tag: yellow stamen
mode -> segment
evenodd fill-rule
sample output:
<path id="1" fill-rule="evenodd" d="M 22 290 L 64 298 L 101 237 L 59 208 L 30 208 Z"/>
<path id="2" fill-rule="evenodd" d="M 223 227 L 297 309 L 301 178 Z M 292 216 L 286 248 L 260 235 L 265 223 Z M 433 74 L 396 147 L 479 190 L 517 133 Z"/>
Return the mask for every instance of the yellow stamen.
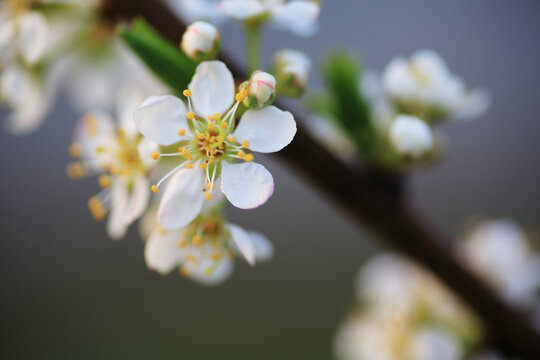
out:
<path id="1" fill-rule="evenodd" d="M 197 246 L 200 246 L 202 243 L 202 239 L 200 237 L 196 235 L 192 239 L 193 244 Z"/>
<path id="2" fill-rule="evenodd" d="M 155 193 L 158 193 L 159 191 L 159 189 L 154 185 L 151 186 L 151 191 Z"/>
<path id="3" fill-rule="evenodd" d="M 178 135 L 180 136 L 184 136 L 186 132 L 186 131 L 185 129 L 181 129 L 178 131 Z"/>
<path id="4" fill-rule="evenodd" d="M 188 277 L 190 274 L 190 272 L 188 268 L 186 267 L 182 267 L 180 270 L 180 275 L 184 277 Z"/>
<path id="5" fill-rule="evenodd" d="M 249 146 L 249 142 L 248 140 L 244 140 L 242 146 L 244 149 L 248 148 Z"/>
<path id="6" fill-rule="evenodd" d="M 206 163 L 201 163 L 200 166 L 201 169 L 205 169 L 207 167 Z"/>
<path id="7" fill-rule="evenodd" d="M 193 169 L 193 165 L 191 163 L 187 163 L 186 166 L 187 169 Z"/>
<path id="8" fill-rule="evenodd" d="M 246 155 L 244 151 L 241 150 L 237 152 L 237 156 L 241 158 L 244 158 Z"/>
<path id="9" fill-rule="evenodd" d="M 228 138 L 229 142 L 230 142 L 234 143 L 235 141 L 235 139 L 231 134 Z"/>
<path id="10" fill-rule="evenodd" d="M 220 260 L 221 256 L 221 254 L 219 253 L 215 253 L 211 255 L 211 259 L 215 261 L 216 261 Z"/>
<path id="11" fill-rule="evenodd" d="M 158 152 L 153 152 L 151 156 L 152 156 L 152 159 L 157 160 L 159 159 L 160 155 Z"/>
<path id="12" fill-rule="evenodd" d="M 189 120 L 193 120 L 195 115 L 194 114 L 193 112 L 188 112 L 187 115 L 187 119 Z"/>
<path id="13" fill-rule="evenodd" d="M 212 194 L 209 192 L 205 192 L 204 195 L 207 200 L 211 200 L 212 198 Z"/>
<path id="14" fill-rule="evenodd" d="M 214 127 L 214 123 L 213 122 L 209 122 L 208 125 L 208 129 L 213 129 Z"/>
<path id="15" fill-rule="evenodd" d="M 185 89 L 183 92 L 183 94 L 185 97 L 189 97 L 193 94 L 192 93 L 189 89 Z"/>
<path id="16" fill-rule="evenodd" d="M 253 154 L 247 154 L 244 159 L 247 162 L 251 162 L 254 158 Z"/>
<path id="17" fill-rule="evenodd" d="M 107 188 L 111 186 L 112 182 L 111 178 L 109 176 L 105 175 L 101 175 L 98 177 L 98 181 L 99 185 L 103 188 Z"/>
<path id="18" fill-rule="evenodd" d="M 207 185 L 206 186 L 207 190 L 213 190 L 214 188 L 214 187 L 213 183 L 209 182 L 205 184 Z"/>
<path id="19" fill-rule="evenodd" d="M 78 162 L 75 162 L 68 164 L 66 168 L 66 172 L 67 176 L 71 179 L 78 179 L 86 175 L 87 173 L 87 169 L 82 163 Z"/>
<path id="20" fill-rule="evenodd" d="M 179 248 L 184 248 L 187 244 L 188 243 L 184 240 L 180 240 L 182 241 L 179 241 L 177 245 L 178 245 Z"/>
<path id="21" fill-rule="evenodd" d="M 223 129 L 227 128 L 228 124 L 226 122 L 222 122 L 221 125 L 222 129 Z"/>
<path id="22" fill-rule="evenodd" d="M 185 157 L 185 155 L 186 157 L 188 153 L 186 148 L 182 148 L 181 153 L 181 155 Z"/>
<path id="23" fill-rule="evenodd" d="M 201 140 L 205 139 L 205 134 L 201 133 L 198 133 L 197 136 L 198 139 Z"/>
<path id="24" fill-rule="evenodd" d="M 69 151 L 70 156 L 75 157 L 73 158 L 78 158 L 83 155 L 82 154 L 83 150 L 81 145 L 77 143 L 72 143 L 70 146 L 68 151 Z"/>

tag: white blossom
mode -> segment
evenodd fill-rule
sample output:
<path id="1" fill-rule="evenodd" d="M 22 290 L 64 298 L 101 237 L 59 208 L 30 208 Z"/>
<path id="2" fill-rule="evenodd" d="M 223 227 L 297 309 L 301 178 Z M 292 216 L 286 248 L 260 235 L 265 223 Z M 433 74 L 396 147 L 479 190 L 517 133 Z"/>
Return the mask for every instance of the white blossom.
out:
<path id="1" fill-rule="evenodd" d="M 462 80 L 449 71 L 445 62 L 436 52 L 429 50 L 422 50 L 413 54 L 409 60 L 399 57 L 392 60 L 387 66 L 383 74 L 383 84 L 385 92 L 394 102 L 401 112 L 422 117 L 429 121 L 449 116 L 456 118 L 470 118 L 478 116 L 487 110 L 491 101 L 488 93 L 484 90 L 469 91 L 465 86 Z"/>
<path id="2" fill-rule="evenodd" d="M 264 107 L 270 104 L 274 101 L 275 97 L 276 80 L 273 75 L 259 70 L 253 72 L 253 73 L 248 81 L 245 85 L 240 87 L 241 89 L 245 88 L 249 91 L 249 95 L 244 100 L 244 104 L 249 107 L 255 109 Z"/>
<path id="3" fill-rule="evenodd" d="M 317 21 L 320 11 L 320 6 L 317 2 L 308 0 L 293 0 L 289 1 L 283 0 L 225 0 L 219 5 L 219 9 L 224 15 L 233 20 L 241 22 L 268 21 L 276 27 L 280 29 L 288 30 L 300 36 L 310 36 L 315 34 L 318 26 Z"/>
<path id="4" fill-rule="evenodd" d="M 138 129 L 145 137 L 165 146 L 179 143 L 177 152 L 169 154 L 153 154 L 155 159 L 166 156 L 172 156 L 180 159 L 180 164 L 155 185 L 151 188 L 156 193 L 163 181 L 171 177 L 164 193 L 158 213 L 158 221 L 167 229 L 177 229 L 186 226 L 200 213 L 205 198 L 210 200 L 217 181 L 221 179 L 220 189 L 234 206 L 244 209 L 254 208 L 264 204 L 274 191 L 273 178 L 265 167 L 252 161 L 254 157 L 248 150 L 266 153 L 279 151 L 291 142 L 296 132 L 296 124 L 292 115 L 273 106 L 268 106 L 262 109 L 248 110 L 243 114 L 237 127 L 235 115 L 240 103 L 250 94 L 247 88 L 235 95 L 235 84 L 231 73 L 223 63 L 218 61 L 202 62 L 197 68 L 188 90 L 183 91 L 188 100 L 188 108 L 180 98 L 172 96 L 152 96 L 145 100 L 135 113 L 135 121 Z"/>
<path id="5" fill-rule="evenodd" d="M 75 179 L 85 176 L 98 175 L 98 183 L 103 189 L 100 193 L 89 200 L 89 207 L 95 220 L 103 220 L 109 211 L 109 216 L 107 228 L 109 236 L 114 239 L 119 239 L 124 236 L 129 225 L 141 216 L 147 207 L 149 199 L 148 186 L 149 188 L 148 172 L 155 164 L 151 158 L 151 154 L 158 150 L 158 145 L 150 140 L 141 138 L 136 129 L 132 120 L 133 112 L 142 99 L 140 94 L 135 88 L 124 88 L 119 92 L 117 103 L 116 121 L 105 111 L 94 111 L 88 114 L 76 125 L 74 133 L 74 141 L 70 148 L 70 154 L 78 160 L 68 165 L 67 170 L 68 176 Z"/>
<path id="6" fill-rule="evenodd" d="M 182 37 L 181 47 L 185 54 L 192 59 L 197 61 L 213 59 L 217 54 L 221 45 L 221 36 L 216 27 L 211 24 L 201 21 L 197 21 L 188 26 Z"/>
<path id="7" fill-rule="evenodd" d="M 397 152 L 401 155 L 406 155 L 414 157 L 418 157 L 425 154 L 431 150 L 434 142 L 432 132 L 430 128 L 425 122 L 414 116 L 402 115 L 397 115 L 390 126 L 389 133 L 389 138 L 392 145 Z"/>
<path id="8" fill-rule="evenodd" d="M 278 81 L 278 93 L 290 96 L 300 96 L 304 91 L 308 81 L 310 68 L 311 68 L 311 60 L 306 54 L 300 51 L 292 49 L 282 49 L 275 54 L 273 61 L 274 72 Z"/>

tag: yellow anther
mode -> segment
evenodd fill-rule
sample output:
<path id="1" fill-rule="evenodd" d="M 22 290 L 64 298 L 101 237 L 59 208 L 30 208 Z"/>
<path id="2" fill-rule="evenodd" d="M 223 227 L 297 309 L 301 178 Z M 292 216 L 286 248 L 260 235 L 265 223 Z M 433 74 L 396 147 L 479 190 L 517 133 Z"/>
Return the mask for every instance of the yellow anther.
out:
<path id="1" fill-rule="evenodd" d="M 208 125 L 208 129 L 213 129 L 214 127 L 214 122 L 209 122 Z"/>
<path id="2" fill-rule="evenodd" d="M 97 122 L 97 117 L 93 114 L 89 114 L 84 117 L 84 120 L 88 128 L 88 133 L 90 137 L 94 137 L 96 136 L 98 131 Z"/>
<path id="3" fill-rule="evenodd" d="M 214 187 L 212 183 L 211 182 L 207 182 L 209 183 L 206 183 L 206 186 L 207 190 L 212 190 Z"/>
<path id="4" fill-rule="evenodd" d="M 189 158 L 187 159 L 191 161 L 193 159 L 191 154 L 188 153 L 187 157 Z"/>
<path id="5" fill-rule="evenodd" d="M 95 196 L 89 199 L 88 204 L 91 213 L 95 220 L 100 221 L 104 219 L 106 215 L 106 211 L 103 207 L 100 200 Z"/>
<path id="6" fill-rule="evenodd" d="M 215 161 L 215 156 L 210 156 L 208 160 L 210 164 L 211 163 L 214 163 Z"/>
<path id="7" fill-rule="evenodd" d="M 73 162 L 66 167 L 66 172 L 67 176 L 71 179 L 78 179 L 86 175 L 87 173 L 87 169 L 82 163 L 78 162 Z"/>
<path id="8" fill-rule="evenodd" d="M 160 155 L 158 152 L 153 152 L 151 156 L 152 156 L 152 159 L 157 160 L 159 159 Z"/>
<path id="9" fill-rule="evenodd" d="M 188 277 L 190 274 L 190 272 L 188 268 L 186 267 L 182 267 L 180 270 L 180 275 L 184 277 Z"/>
<path id="10" fill-rule="evenodd" d="M 117 168 L 119 167 L 114 166 L 110 166 L 109 168 L 109 172 L 113 175 L 118 175 L 120 172 L 121 171 Z"/>
<path id="11" fill-rule="evenodd" d="M 247 162 L 251 162 L 254 158 L 253 154 L 247 154 L 244 159 Z"/>
<path id="12" fill-rule="evenodd" d="M 212 267 L 209 267 L 205 269 L 205 275 L 207 276 L 211 276 L 211 275 L 214 270 Z"/>
<path id="13" fill-rule="evenodd" d="M 231 134 L 228 138 L 229 142 L 230 142 L 234 143 L 235 141 L 235 139 Z"/>
<path id="14" fill-rule="evenodd" d="M 201 140 L 205 139 L 205 134 L 201 133 L 198 133 L 197 136 L 198 139 Z"/>
<path id="15" fill-rule="evenodd" d="M 124 130 L 122 129 L 118 129 L 118 137 L 123 138 L 127 137 L 126 136 L 126 134 Z"/>
<path id="16" fill-rule="evenodd" d="M 79 158 L 82 154 L 83 150 L 81 145 L 77 143 L 72 143 L 70 146 L 68 151 L 69 151 L 70 156 L 74 157 L 75 158 Z"/>
<path id="17" fill-rule="evenodd" d="M 214 120 L 216 120 L 216 121 L 220 119 L 221 117 L 221 113 L 215 113 L 213 116 Z"/>
<path id="18" fill-rule="evenodd" d="M 186 132 L 186 131 L 185 129 L 181 129 L 178 131 L 178 135 L 180 136 L 184 136 Z"/>
<path id="19" fill-rule="evenodd" d="M 242 147 L 245 149 L 249 147 L 249 142 L 248 140 L 244 140 L 242 144 Z"/>
<path id="20" fill-rule="evenodd" d="M 181 155 L 185 157 L 185 155 L 186 157 L 188 153 L 186 148 L 182 148 L 181 153 Z"/>
<path id="21" fill-rule="evenodd" d="M 187 119 L 189 120 L 193 120 L 195 116 L 193 112 L 188 112 L 187 115 Z"/>
<path id="22" fill-rule="evenodd" d="M 242 95 L 239 93 L 238 92 L 235 96 L 235 100 L 238 102 L 241 102 L 243 99 Z"/>
<path id="23" fill-rule="evenodd" d="M 178 245 L 179 248 L 183 248 L 186 247 L 187 243 L 185 240 L 180 240 L 182 241 L 179 241 L 177 245 Z"/>
<path id="24" fill-rule="evenodd" d="M 167 229 L 161 226 L 159 226 L 158 229 L 159 234 L 162 236 L 163 236 L 167 235 L 167 231 L 168 233 Z"/>
<path id="25" fill-rule="evenodd" d="M 101 207 L 101 202 L 97 196 L 92 196 L 88 201 L 88 206 L 91 208 L 96 208 Z"/>
<path id="26" fill-rule="evenodd" d="M 187 169 L 193 169 L 193 164 L 189 163 L 187 163 L 186 166 Z"/>
<path id="27" fill-rule="evenodd" d="M 197 235 L 192 238 L 192 240 L 193 244 L 197 246 L 200 246 L 202 244 L 202 240 L 200 236 Z"/>
<path id="28" fill-rule="evenodd" d="M 186 261 L 194 263 L 198 262 L 197 261 L 196 257 L 192 255 L 188 255 L 186 258 Z"/>
<path id="29" fill-rule="evenodd" d="M 209 192 L 205 192 L 204 195 L 207 200 L 211 200 L 212 198 L 212 194 Z"/>
<path id="30" fill-rule="evenodd" d="M 241 158 L 244 158 L 246 155 L 244 151 L 241 150 L 237 152 L 237 156 Z"/>
<path id="31" fill-rule="evenodd" d="M 226 122 L 222 122 L 221 124 L 221 128 L 223 129 L 227 128 L 228 124 Z"/>
<path id="32" fill-rule="evenodd" d="M 99 185 L 103 188 L 107 188 L 111 186 L 112 182 L 111 178 L 109 176 L 105 175 L 101 175 L 98 177 L 98 181 Z"/>
<path id="33" fill-rule="evenodd" d="M 205 169 L 207 167 L 206 163 L 201 163 L 200 166 L 201 169 Z"/>
<path id="34" fill-rule="evenodd" d="M 151 187 L 151 191 L 155 193 L 158 193 L 159 191 L 160 190 L 156 187 L 158 186 L 152 185 Z"/>
<path id="35" fill-rule="evenodd" d="M 221 254 L 219 253 L 214 253 L 211 255 L 211 259 L 215 261 L 217 261 L 221 259 Z"/>
<path id="36" fill-rule="evenodd" d="M 223 150 L 224 149 L 224 145 L 222 144 L 221 143 L 218 147 L 219 150 Z"/>
<path id="37" fill-rule="evenodd" d="M 248 89 L 243 89 L 241 92 L 241 93 L 243 97 L 247 97 L 249 94 L 249 93 Z"/>
<path id="38" fill-rule="evenodd" d="M 193 94 L 192 93 L 189 89 L 185 89 L 183 92 L 183 94 L 185 97 L 189 97 Z"/>

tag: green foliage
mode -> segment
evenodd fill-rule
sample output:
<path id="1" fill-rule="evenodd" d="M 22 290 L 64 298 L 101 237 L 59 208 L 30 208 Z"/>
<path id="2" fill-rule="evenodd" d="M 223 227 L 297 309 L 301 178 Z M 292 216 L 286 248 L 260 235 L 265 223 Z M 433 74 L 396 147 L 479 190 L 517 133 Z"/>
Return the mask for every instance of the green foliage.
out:
<path id="1" fill-rule="evenodd" d="M 325 73 L 327 86 L 330 92 L 330 96 L 331 106 L 329 110 L 333 118 L 353 141 L 361 153 L 367 157 L 373 157 L 377 140 L 377 135 L 372 123 L 369 106 L 365 99 L 358 85 L 361 72 L 360 68 L 355 59 L 345 53 L 337 53 L 330 56 L 325 67 Z"/>
<path id="2" fill-rule="evenodd" d="M 194 73 L 197 64 L 186 56 L 178 47 L 173 45 L 156 32 L 148 23 L 141 19 L 136 19 L 131 26 L 120 26 L 118 29 L 118 34 L 131 49 L 164 83 L 171 87 L 174 91 L 179 92 L 186 88 Z"/>

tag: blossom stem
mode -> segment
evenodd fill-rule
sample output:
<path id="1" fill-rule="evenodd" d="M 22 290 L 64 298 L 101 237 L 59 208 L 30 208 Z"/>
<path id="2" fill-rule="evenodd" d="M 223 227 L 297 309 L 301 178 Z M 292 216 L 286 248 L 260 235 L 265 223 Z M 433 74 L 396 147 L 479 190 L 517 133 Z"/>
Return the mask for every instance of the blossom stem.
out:
<path id="1" fill-rule="evenodd" d="M 247 62 L 248 73 L 251 73 L 256 70 L 260 69 L 260 32 L 261 26 L 258 24 L 250 24 L 245 26 L 246 40 L 246 46 Z"/>

